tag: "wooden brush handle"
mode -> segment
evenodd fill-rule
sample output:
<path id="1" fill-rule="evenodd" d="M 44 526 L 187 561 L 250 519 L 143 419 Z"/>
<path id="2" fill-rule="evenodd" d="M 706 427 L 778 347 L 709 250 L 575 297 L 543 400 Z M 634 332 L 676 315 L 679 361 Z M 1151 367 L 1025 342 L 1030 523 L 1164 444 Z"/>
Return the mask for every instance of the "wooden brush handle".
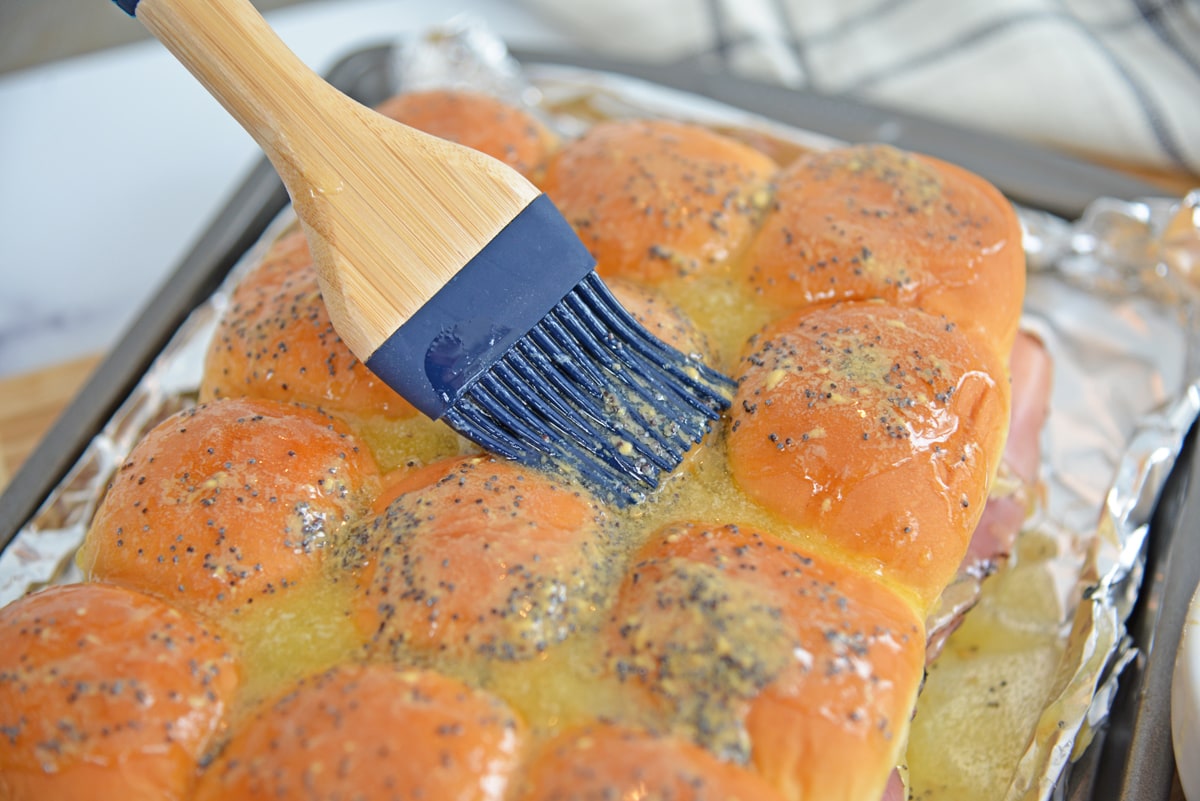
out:
<path id="1" fill-rule="evenodd" d="M 364 360 L 540 193 L 522 176 L 494 159 L 401 125 L 349 99 L 300 62 L 247 0 L 117 0 L 118 5 L 141 21 L 257 141 L 282 178 L 308 237 L 333 322 L 352 351 Z"/>

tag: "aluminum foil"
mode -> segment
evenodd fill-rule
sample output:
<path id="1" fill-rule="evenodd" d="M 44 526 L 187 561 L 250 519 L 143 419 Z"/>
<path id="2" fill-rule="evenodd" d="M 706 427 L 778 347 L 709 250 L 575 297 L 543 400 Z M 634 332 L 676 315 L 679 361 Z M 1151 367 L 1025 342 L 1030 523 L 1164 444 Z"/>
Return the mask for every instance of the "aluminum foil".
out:
<path id="1" fill-rule="evenodd" d="M 955 604 L 978 604 L 970 614 L 1018 614 L 1006 606 L 1005 583 L 1034 579 L 1053 590 L 1048 626 L 1055 632 L 1057 659 L 1042 681 L 1046 691 L 1009 761 L 998 768 L 1011 778 L 985 796 L 1010 799 L 1049 799 L 1067 767 L 1106 717 L 1121 668 L 1134 655 L 1124 626 L 1139 589 L 1148 523 L 1161 489 L 1200 410 L 1200 340 L 1197 336 L 1200 283 L 1200 191 L 1183 198 L 1126 203 L 1100 198 L 1075 222 L 1020 208 L 1030 271 L 1024 326 L 1042 338 L 1055 363 L 1050 415 L 1043 433 L 1042 498 L 1028 520 L 1020 540 L 1040 544 L 1033 557 L 1022 555 L 977 586 L 956 588 Z M 700 98 L 633 80 L 576 69 L 541 67 L 519 68 L 487 30 L 467 20 L 399 44 L 393 64 L 396 85 L 411 88 L 465 84 L 532 107 L 569 137 L 601 117 L 663 116 L 758 132 L 801 149 L 830 147 L 833 141 Z M 194 400 L 206 345 L 233 285 L 293 217 L 286 211 L 210 300 L 195 311 L 43 507 L 0 556 L 0 606 L 44 584 L 78 579 L 71 559 L 110 475 L 148 427 Z M 916 791 L 921 778 L 908 771 Z"/>
<path id="2" fill-rule="evenodd" d="M 1197 270 L 1200 266 L 1200 191 L 1193 191 L 1180 200 L 1150 199 L 1135 204 L 1104 198 L 1091 204 L 1080 221 L 1070 222 L 1023 210 L 1031 282 L 1027 300 L 1027 322 L 1043 334 L 1055 357 L 1055 379 L 1044 469 L 1048 495 L 1045 511 L 1027 527 L 1057 529 L 1082 557 L 1073 581 L 1062 581 L 1063 622 L 1067 637 L 1053 686 L 1029 744 L 1017 765 L 1005 799 L 1048 799 L 1072 758 L 1077 758 L 1108 714 L 1122 669 L 1135 655 L 1124 627 L 1141 587 L 1147 534 L 1157 500 L 1200 409 L 1200 340 L 1197 316 Z M 1072 549 L 1052 566 L 1070 570 Z"/>

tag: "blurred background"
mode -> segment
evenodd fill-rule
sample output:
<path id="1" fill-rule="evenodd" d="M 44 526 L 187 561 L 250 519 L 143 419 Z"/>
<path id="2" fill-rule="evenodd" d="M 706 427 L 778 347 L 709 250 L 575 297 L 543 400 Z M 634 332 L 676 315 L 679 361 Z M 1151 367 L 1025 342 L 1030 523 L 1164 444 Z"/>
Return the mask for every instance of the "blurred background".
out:
<path id="1" fill-rule="evenodd" d="M 143 39 L 148 37 L 140 26 L 130 24 L 122 15 L 112 13 L 111 3 L 97 0 L 1 0 L 0 5 L 0 74 Z M 306 0 L 255 0 L 255 6 L 264 12 Z"/>

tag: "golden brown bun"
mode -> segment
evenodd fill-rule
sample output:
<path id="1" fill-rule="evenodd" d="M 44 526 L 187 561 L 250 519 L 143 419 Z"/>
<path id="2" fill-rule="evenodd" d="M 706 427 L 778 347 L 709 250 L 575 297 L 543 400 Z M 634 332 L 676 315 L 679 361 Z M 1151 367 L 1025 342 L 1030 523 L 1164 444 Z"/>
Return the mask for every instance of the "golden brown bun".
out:
<path id="1" fill-rule="evenodd" d="M 201 779 L 194 801 L 220 801 L 350 799 L 361 801 L 392 801 L 396 799 L 469 799 L 480 801 L 501 801 L 523 745 L 523 726 L 502 701 L 442 675 L 399 667 L 343 665 L 304 679 L 274 700 L 263 705 L 239 729 Z"/>
<path id="2" fill-rule="evenodd" d="M 541 749 L 526 772 L 523 791 L 515 797 L 521 801 L 609 801 L 613 799 L 670 799 L 674 801 L 773 801 L 782 799 L 768 783 L 749 770 L 717 759 L 704 749 L 670 735 L 659 735 L 609 724 L 596 724 L 558 737 Z"/>
<path id="3" fill-rule="evenodd" d="M 784 311 L 823 301 L 881 299 L 943 315 L 992 344 L 1000 354 L 1007 354 L 1015 337 L 1023 300 L 1025 269 L 1021 226 L 1010 203 L 995 188 L 980 177 L 948 163 L 882 145 L 863 145 L 812 153 L 799 159 L 778 174 L 773 207 L 742 261 L 748 281 L 764 302 Z"/>
<path id="4" fill-rule="evenodd" d="M 544 168 L 547 157 L 557 144 L 557 136 L 532 113 L 486 95 L 462 90 L 436 89 L 398 94 L 376 107 L 379 112 L 395 120 L 433 135 L 477 150 L 502 161 L 531 179 L 536 179 Z"/>
<path id="5" fill-rule="evenodd" d="M 641 688 L 667 728 L 704 746 L 726 760 L 749 763 L 788 799 L 877 799 L 901 750 L 924 667 L 923 618 L 906 602 L 873 578 L 848 566 L 805 553 L 768 534 L 739 526 L 681 522 L 658 531 L 639 553 L 618 594 L 609 632 L 609 665 L 632 686 Z"/>
<path id="6" fill-rule="evenodd" d="M 767 156 L 739 142 L 699 126 L 663 121 L 629 121 L 598 124 L 579 139 L 567 144 L 552 157 L 543 186 L 598 261 L 598 270 L 602 276 L 626 276 L 649 284 L 716 271 L 741 248 L 757 222 L 766 200 L 766 184 L 776 165 Z"/>
<path id="7" fill-rule="evenodd" d="M 412 417 L 418 412 L 355 357 L 334 330 L 319 290 L 317 275 L 303 232 L 296 230 L 274 243 L 259 264 L 237 286 L 215 332 L 207 354 L 199 392 L 201 402 L 230 397 L 251 397 L 310 404 L 334 412 L 385 416 L 393 419 Z"/>
<path id="8" fill-rule="evenodd" d="M 245 606 L 319 578 L 323 557 L 349 519 L 358 515 L 366 494 L 377 492 L 378 478 L 373 458 L 338 420 L 308 408 L 257 399 L 226 399 L 184 410 L 157 425 L 135 447 L 115 476 L 95 515 L 77 559 L 85 577 L 125 585 L 163 598 L 183 608 L 213 615 L 235 615 Z"/>
<path id="9" fill-rule="evenodd" d="M 367 587 L 356 597 L 358 623 L 374 656 L 401 659 L 414 654 L 505 660 L 528 660 L 564 639 L 591 618 L 615 580 L 599 507 L 589 494 L 514 463 L 483 455 L 442 461 L 417 470 L 387 489 L 375 504 L 377 516 L 359 527 L 357 537 L 365 554 Z"/>
<path id="10" fill-rule="evenodd" d="M 115 586 L 94 583 L 58 586 L 29 595 L 0 609 L 0 797 L 8 801 L 86 801 L 109 798 L 124 801 L 184 801 L 189 798 L 198 762 L 221 729 L 238 685 L 238 666 L 222 639 L 196 621 L 158 599 Z"/>
<path id="11" fill-rule="evenodd" d="M 797 528 L 814 530 L 856 561 L 860 567 L 909 588 L 925 603 L 931 603 L 955 574 L 986 501 L 990 483 L 1002 454 L 1009 419 L 1010 391 L 1005 364 L 993 352 L 942 319 L 918 310 L 868 302 L 842 304 L 798 312 L 777 322 L 752 339 L 741 365 L 728 434 L 730 465 L 734 479 L 744 492 Z"/>

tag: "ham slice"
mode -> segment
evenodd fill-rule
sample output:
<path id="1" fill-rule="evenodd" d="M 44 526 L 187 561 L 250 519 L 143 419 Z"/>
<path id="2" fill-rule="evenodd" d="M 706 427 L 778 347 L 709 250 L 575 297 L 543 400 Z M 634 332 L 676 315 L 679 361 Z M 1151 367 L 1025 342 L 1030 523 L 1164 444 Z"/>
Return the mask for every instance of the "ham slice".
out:
<path id="1" fill-rule="evenodd" d="M 1012 381 L 1012 407 L 1010 428 L 1000 472 L 984 512 L 973 536 L 961 569 L 982 577 L 992 572 L 1008 558 L 1015 538 L 1027 515 L 1030 502 L 1035 493 L 1041 456 L 1040 437 L 1048 413 L 1052 374 L 1052 361 L 1041 341 L 1031 334 L 1023 332 L 1016 339 L 1010 361 Z"/>

